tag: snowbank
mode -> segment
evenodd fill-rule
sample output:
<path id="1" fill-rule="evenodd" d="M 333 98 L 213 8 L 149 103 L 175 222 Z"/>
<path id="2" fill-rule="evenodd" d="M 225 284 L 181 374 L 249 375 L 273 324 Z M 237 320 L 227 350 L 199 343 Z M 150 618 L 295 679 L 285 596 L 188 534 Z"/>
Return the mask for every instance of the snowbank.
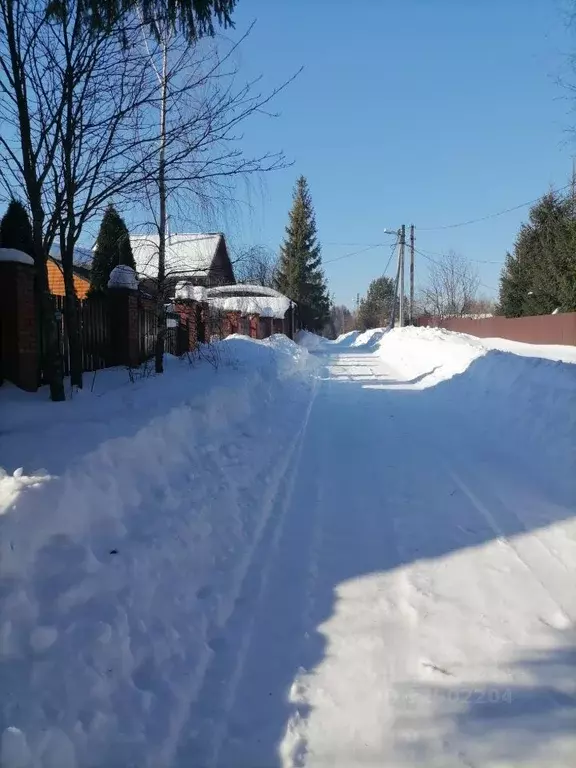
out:
<path id="1" fill-rule="evenodd" d="M 370 329 L 357 335 L 349 345 L 353 347 L 376 347 L 387 332 L 387 329 L 378 328 L 376 329 Z"/>
<path id="2" fill-rule="evenodd" d="M 356 339 L 360 334 L 360 332 L 355 330 L 340 335 L 335 339 L 333 343 L 340 346 L 350 346 Z"/>
<path id="3" fill-rule="evenodd" d="M 550 468 L 551 476 L 560 476 L 573 485 L 572 475 L 576 461 L 576 348 L 547 345 L 543 347 L 498 339 L 490 340 L 444 330 L 412 327 L 392 331 L 383 336 L 378 346 L 378 353 L 399 375 L 398 388 L 427 389 L 426 408 L 460 407 L 462 412 L 462 435 L 466 433 L 466 424 L 473 424 L 475 431 L 491 432 L 496 442 L 500 436 L 518 441 L 523 450 L 540 456 L 542 467 Z"/>
<path id="4" fill-rule="evenodd" d="M 317 350 L 328 342 L 326 339 L 318 335 L 303 329 L 296 333 L 295 338 L 296 343 L 302 347 L 309 350 Z"/>
<path id="5" fill-rule="evenodd" d="M 232 611 L 253 551 L 274 508 L 275 496 L 312 395 L 314 364 L 308 353 L 282 336 L 259 342 L 232 336 L 212 350 L 214 366 L 168 359 L 165 377 L 142 378 L 132 385 L 122 369 L 99 372 L 93 388 L 62 404 L 46 403 L 44 391 L 32 396 L 10 387 L 0 390 L 3 417 L 0 463 L 10 471 L 0 476 L 0 690 L 10 693 L 0 702 L 1 764 L 4 768 L 73 768 L 85 766 L 168 766 L 221 629 Z"/>

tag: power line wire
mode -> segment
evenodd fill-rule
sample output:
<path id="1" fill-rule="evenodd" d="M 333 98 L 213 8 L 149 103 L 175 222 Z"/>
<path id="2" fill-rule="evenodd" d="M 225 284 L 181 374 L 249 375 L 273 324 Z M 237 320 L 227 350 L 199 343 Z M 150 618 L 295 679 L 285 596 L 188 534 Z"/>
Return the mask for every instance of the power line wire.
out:
<path id="1" fill-rule="evenodd" d="M 432 258 L 424 252 L 420 250 L 415 248 L 415 252 L 422 256 L 430 262 L 438 266 L 441 266 L 440 262 Z M 479 283 L 479 285 L 491 291 L 497 292 L 496 288 L 489 286 L 483 283 Z"/>
<path id="2" fill-rule="evenodd" d="M 322 264 L 325 265 L 361 254 L 379 247 L 384 244 L 376 244 L 370 245 L 365 247 L 360 250 L 345 254 L 341 256 L 327 261 L 323 261 Z"/>
<path id="3" fill-rule="evenodd" d="M 391 262 L 394 255 L 395 250 L 398 245 L 399 241 L 399 236 L 396 241 L 391 247 L 391 252 L 386 266 L 383 274 L 385 275 L 388 270 L 389 267 Z"/>
<path id="4" fill-rule="evenodd" d="M 485 264 L 503 265 L 503 260 L 498 261 L 494 260 L 483 260 L 466 258 L 468 259 L 466 260 L 474 263 Z M 428 254 L 430 256 L 438 256 L 442 257 L 446 255 L 446 252 L 436 252 L 425 249 L 424 253 Z"/>
<path id="5" fill-rule="evenodd" d="M 418 227 L 418 231 L 436 231 L 457 228 L 477 223 L 501 216 L 507 213 L 515 211 L 527 206 L 537 203 L 541 198 L 541 196 L 534 199 L 506 209 L 477 218 L 461 222 L 446 225 L 430 227 Z M 560 192 L 564 191 L 572 186 L 572 182 L 556 190 L 556 192 Z"/>

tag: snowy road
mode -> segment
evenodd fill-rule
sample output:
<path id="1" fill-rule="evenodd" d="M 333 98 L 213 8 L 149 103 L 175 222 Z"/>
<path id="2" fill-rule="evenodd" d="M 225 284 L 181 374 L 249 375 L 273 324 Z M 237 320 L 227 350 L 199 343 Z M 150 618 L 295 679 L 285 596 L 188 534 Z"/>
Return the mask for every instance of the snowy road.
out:
<path id="1" fill-rule="evenodd" d="M 183 730 L 175 764 L 197 768 L 339 768 L 489 766 L 573 766 L 576 753 L 576 689 L 574 683 L 574 650 L 576 538 L 569 484 L 554 483 L 537 458 L 500 424 L 497 413 L 479 413 L 465 401 L 463 376 L 423 389 L 423 374 L 407 380 L 375 353 L 352 348 L 321 356 L 324 368 L 304 424 L 295 425 L 298 441 L 231 616 L 220 635 L 211 640 L 213 655 L 200 695 Z"/>

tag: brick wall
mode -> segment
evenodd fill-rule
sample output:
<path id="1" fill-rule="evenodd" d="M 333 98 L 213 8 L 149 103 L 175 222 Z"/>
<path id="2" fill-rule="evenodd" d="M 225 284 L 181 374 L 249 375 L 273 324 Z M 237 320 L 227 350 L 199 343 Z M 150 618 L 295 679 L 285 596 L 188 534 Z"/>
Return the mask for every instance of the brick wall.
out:
<path id="1" fill-rule="evenodd" d="M 232 312 L 225 312 L 223 320 L 223 336 L 224 338 L 228 336 L 239 332 L 240 321 L 241 317 L 241 313 L 236 311 Z"/>
<path id="2" fill-rule="evenodd" d="M 38 333 L 34 289 L 34 267 L 30 265 L 10 262 L 0 262 L 0 364 L 2 371 L 2 376 L 28 391 L 35 391 L 38 385 L 39 367 Z"/>
<path id="3" fill-rule="evenodd" d="M 188 350 L 194 350 L 199 343 L 204 343 L 208 341 L 210 337 L 209 308 L 207 302 L 201 302 L 186 299 L 174 301 L 174 306 L 175 312 L 180 316 L 180 322 L 187 328 L 188 344 Z"/>
<path id="4" fill-rule="evenodd" d="M 249 334 L 251 338 L 256 338 L 256 339 L 260 338 L 259 335 L 260 326 L 259 319 L 260 319 L 258 314 L 253 314 L 249 316 Z"/>

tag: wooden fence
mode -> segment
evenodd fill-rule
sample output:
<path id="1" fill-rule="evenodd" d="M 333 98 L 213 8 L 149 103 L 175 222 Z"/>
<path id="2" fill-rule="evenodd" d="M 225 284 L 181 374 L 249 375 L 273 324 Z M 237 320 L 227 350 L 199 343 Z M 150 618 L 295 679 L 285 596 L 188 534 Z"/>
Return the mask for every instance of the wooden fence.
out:
<path id="1" fill-rule="evenodd" d="M 156 308 L 151 302 L 148 306 L 139 306 L 138 313 L 138 342 L 139 356 L 142 361 L 150 358 L 154 355 L 157 333 L 158 322 Z"/>
<path id="2" fill-rule="evenodd" d="M 80 335 L 82 347 L 82 363 L 83 371 L 95 371 L 106 367 L 108 363 L 110 342 L 110 326 L 106 298 L 102 296 L 94 296 L 78 302 L 78 319 L 80 326 Z M 60 345 L 65 376 L 70 375 L 70 352 L 69 348 L 64 297 L 56 296 L 54 298 Z"/>
<path id="3" fill-rule="evenodd" d="M 111 326 L 109 304 L 106 295 L 95 295 L 77 302 L 82 350 L 82 366 L 84 372 L 99 370 L 108 367 L 112 364 L 111 337 Z M 157 314 L 155 306 L 150 302 L 139 302 L 137 319 L 138 345 L 139 360 L 143 361 L 154 357 L 157 335 Z M 64 297 L 54 296 L 54 309 L 56 314 L 60 348 L 63 362 L 64 376 L 70 375 L 70 354 Z M 175 313 L 167 313 L 167 327 L 165 335 L 165 352 L 175 355 L 181 355 L 187 347 L 187 333 L 183 335 L 179 315 Z"/>

